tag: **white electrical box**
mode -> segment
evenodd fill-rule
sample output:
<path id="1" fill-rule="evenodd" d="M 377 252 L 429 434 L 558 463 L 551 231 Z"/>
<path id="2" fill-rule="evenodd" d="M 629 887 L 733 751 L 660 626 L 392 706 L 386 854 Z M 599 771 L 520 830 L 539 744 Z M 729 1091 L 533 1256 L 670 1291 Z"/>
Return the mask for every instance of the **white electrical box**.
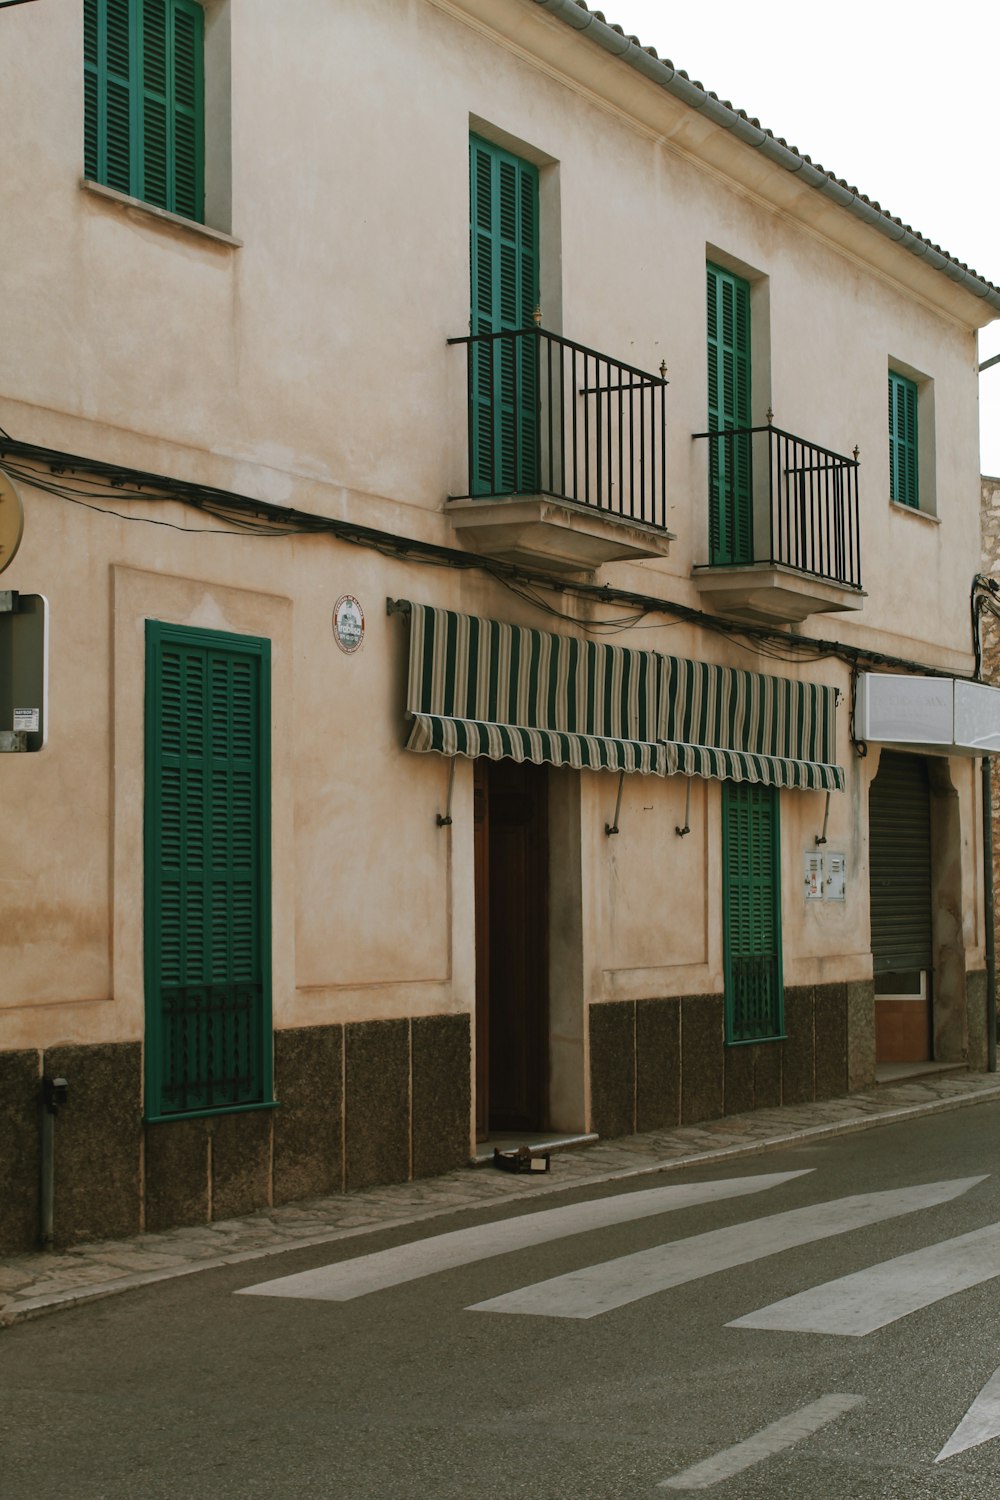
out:
<path id="1" fill-rule="evenodd" d="M 825 900 L 845 901 L 846 891 L 846 854 L 840 853 L 828 852 L 825 857 L 826 876 L 824 890 Z"/>

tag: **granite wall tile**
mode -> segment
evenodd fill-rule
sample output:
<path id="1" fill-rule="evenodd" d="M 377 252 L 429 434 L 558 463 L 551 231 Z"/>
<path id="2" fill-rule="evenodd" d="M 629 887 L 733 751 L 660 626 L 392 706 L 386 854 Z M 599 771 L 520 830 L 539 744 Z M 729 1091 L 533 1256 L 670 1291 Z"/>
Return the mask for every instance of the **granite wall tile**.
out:
<path id="1" fill-rule="evenodd" d="M 449 1170 L 468 1161 L 471 1147 L 471 1018 L 466 1014 L 415 1017 L 411 1023 L 412 1073 L 412 1172 L 414 1177 L 428 1176 Z"/>
<path id="2" fill-rule="evenodd" d="M 677 1125 L 680 1119 L 680 1001 L 676 999 L 651 999 L 637 1002 L 635 1023 L 636 1071 L 636 1110 L 635 1129 L 640 1132 L 666 1128 Z"/>
<path id="3" fill-rule="evenodd" d="M 724 1054 L 724 1109 L 726 1116 L 752 1111 L 754 1107 L 754 1087 L 755 1047 L 748 1045 L 726 1046 Z"/>
<path id="4" fill-rule="evenodd" d="M 702 995 L 681 1000 L 681 1119 L 686 1123 L 722 1117 L 724 1096 L 724 1004 L 722 996 Z"/>
<path id="5" fill-rule="evenodd" d="M 814 992 L 816 1049 L 816 1098 L 831 1098 L 846 1095 L 848 1088 L 847 998 L 846 983 L 816 985 Z"/>
<path id="6" fill-rule="evenodd" d="M 777 1108 L 782 1102 L 782 1079 L 785 1042 L 761 1043 L 753 1048 L 754 1058 L 754 1109 Z"/>
<path id="7" fill-rule="evenodd" d="M 71 1045 L 48 1049 L 43 1060 L 46 1076 L 67 1078 L 69 1086 L 68 1103 L 60 1110 L 55 1123 L 54 1220 L 55 1243 L 65 1245 L 91 1239 L 122 1237 L 138 1233 L 141 1227 L 140 1172 L 143 1127 L 141 1117 L 141 1044 Z"/>
<path id="8" fill-rule="evenodd" d="M 15 1252 L 29 1251 L 37 1247 L 40 1225 L 39 1184 L 40 1162 L 40 1054 L 34 1049 L 0 1053 L 0 1251 Z"/>
<path id="9" fill-rule="evenodd" d="M 148 1232 L 179 1226 L 202 1224 L 209 1220 L 209 1157 L 207 1123 L 205 1119 L 179 1119 L 175 1121 L 146 1125 L 145 1130 L 145 1227 Z"/>
<path id="10" fill-rule="evenodd" d="M 815 1027 L 813 986 L 785 987 L 784 1004 L 786 1039 L 783 1045 L 782 1066 L 782 1104 L 798 1104 L 812 1101 L 815 1096 Z"/>
<path id="11" fill-rule="evenodd" d="M 345 1180 L 349 1189 L 408 1180 L 410 1173 L 410 1067 L 409 1041 L 410 1023 L 407 1019 L 348 1024 L 345 1029 Z"/>
<path id="12" fill-rule="evenodd" d="M 968 1043 L 967 1055 L 969 1067 L 974 1070 L 985 1071 L 988 1065 L 987 971 L 968 971 L 966 978 L 966 996 Z"/>
<path id="13" fill-rule="evenodd" d="M 269 1206 L 271 1199 L 271 1152 L 273 1111 L 268 1109 L 220 1115 L 210 1120 L 212 1188 L 212 1218 L 216 1221 L 243 1216 Z"/>
<path id="14" fill-rule="evenodd" d="M 594 1004 L 589 1007 L 590 1074 L 591 1088 L 591 1129 L 606 1138 L 633 1133 L 635 1126 L 635 1002 L 627 1001 Z"/>
<path id="15" fill-rule="evenodd" d="M 297 1028 L 277 1031 L 274 1038 L 275 1096 L 279 1103 L 273 1114 L 273 1201 L 277 1203 L 343 1191 L 343 1027 L 334 1025 Z"/>
<path id="16" fill-rule="evenodd" d="M 871 1087 L 875 1080 L 875 1021 L 873 980 L 848 982 L 846 987 L 847 1001 L 848 1091 L 857 1091 Z"/>

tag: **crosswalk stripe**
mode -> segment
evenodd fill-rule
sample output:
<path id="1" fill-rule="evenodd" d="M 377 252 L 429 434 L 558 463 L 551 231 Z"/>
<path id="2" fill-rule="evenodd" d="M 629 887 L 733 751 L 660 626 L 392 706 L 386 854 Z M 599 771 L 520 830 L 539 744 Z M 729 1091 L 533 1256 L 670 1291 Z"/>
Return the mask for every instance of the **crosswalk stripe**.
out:
<path id="1" fill-rule="evenodd" d="M 469 1310 L 587 1319 L 668 1289 L 802 1245 L 950 1201 L 985 1179 L 980 1176 L 859 1195 L 807 1207 L 736 1225 L 580 1269 L 473 1305 Z"/>
<path id="2" fill-rule="evenodd" d="M 432 1274 L 565 1237 L 707 1203 L 763 1192 L 809 1173 L 812 1169 L 799 1170 L 668 1186 L 617 1195 L 507 1219 L 427 1238 L 389 1249 L 240 1289 L 242 1294 L 341 1301 L 351 1299 Z"/>
<path id="3" fill-rule="evenodd" d="M 968 1412 L 936 1459 L 935 1463 L 1000 1436 L 1000 1369 L 994 1374 L 984 1387 Z"/>
<path id="4" fill-rule="evenodd" d="M 863 1397 L 847 1394 L 832 1394 L 821 1398 L 791 1414 L 772 1423 L 750 1438 L 716 1454 L 678 1474 L 659 1483 L 658 1488 L 687 1489 L 706 1489 L 720 1483 L 811 1436 L 822 1428 L 862 1403 Z"/>
<path id="5" fill-rule="evenodd" d="M 893 1259 L 815 1287 L 732 1321 L 728 1326 L 735 1327 L 832 1334 L 861 1337 L 925 1307 L 1000 1275 L 1000 1224 L 995 1224 Z"/>

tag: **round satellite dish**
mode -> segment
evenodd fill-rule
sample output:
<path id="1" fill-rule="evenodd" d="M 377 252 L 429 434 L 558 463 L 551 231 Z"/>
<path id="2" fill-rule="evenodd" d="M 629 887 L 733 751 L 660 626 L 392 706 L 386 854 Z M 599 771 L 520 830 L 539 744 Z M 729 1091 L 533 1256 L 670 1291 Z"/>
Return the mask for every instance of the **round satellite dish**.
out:
<path id="1" fill-rule="evenodd" d="M 4 570 L 13 559 L 19 547 L 23 531 L 23 506 L 19 492 L 10 476 L 0 467 L 0 573 Z"/>

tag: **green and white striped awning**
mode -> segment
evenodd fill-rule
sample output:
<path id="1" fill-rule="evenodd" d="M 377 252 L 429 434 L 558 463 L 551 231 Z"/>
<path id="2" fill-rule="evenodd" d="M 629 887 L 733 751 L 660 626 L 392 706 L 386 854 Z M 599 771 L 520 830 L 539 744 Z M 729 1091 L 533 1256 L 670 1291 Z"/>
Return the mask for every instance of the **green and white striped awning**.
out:
<path id="1" fill-rule="evenodd" d="M 407 707 L 412 720 L 407 750 L 663 775 L 676 774 L 759 782 L 776 786 L 843 790 L 845 773 L 831 761 L 835 750 L 835 690 L 573 637 L 567 637 L 412 603 Z"/>
<path id="2" fill-rule="evenodd" d="M 658 738 L 666 744 L 680 773 L 783 787 L 826 790 L 845 790 L 844 769 L 836 764 L 836 689 L 664 655 L 661 659 Z"/>
<path id="3" fill-rule="evenodd" d="M 654 655 L 590 640 L 558 636 L 518 626 L 412 604 L 408 709 L 413 718 L 407 749 L 631 772 L 667 774 L 663 747 L 656 744 L 658 663 Z"/>

